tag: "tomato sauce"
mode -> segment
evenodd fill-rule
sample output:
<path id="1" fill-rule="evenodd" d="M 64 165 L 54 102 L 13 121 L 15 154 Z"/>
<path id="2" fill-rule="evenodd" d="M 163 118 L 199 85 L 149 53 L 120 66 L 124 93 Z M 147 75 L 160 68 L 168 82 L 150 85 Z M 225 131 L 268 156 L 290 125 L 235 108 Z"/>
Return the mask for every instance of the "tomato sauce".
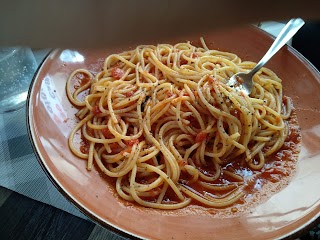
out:
<path id="1" fill-rule="evenodd" d="M 124 73 L 125 72 L 121 69 L 116 67 L 114 69 L 113 67 L 112 73 L 112 77 L 117 80 L 118 80 L 123 77 Z"/>
<path id="2" fill-rule="evenodd" d="M 228 184 L 240 182 L 240 181 L 224 173 L 223 171 L 229 171 L 243 178 L 243 191 L 246 195 L 237 202 L 238 205 L 245 203 L 249 204 L 253 195 L 263 195 L 268 196 L 276 191 L 269 189 L 277 189 L 282 188 L 287 185 L 291 177 L 295 170 L 295 165 L 300 148 L 301 136 L 300 127 L 298 126 L 296 114 L 293 112 L 291 117 L 287 123 L 289 127 L 289 133 L 282 147 L 275 153 L 266 158 L 264 166 L 261 170 L 252 170 L 244 159 L 238 159 L 221 166 L 222 172 L 218 179 L 213 182 L 209 182 L 212 184 Z M 219 192 L 208 189 L 197 183 L 189 184 L 190 176 L 182 173 L 180 183 L 186 185 L 202 194 L 207 194 L 218 197 L 232 191 L 233 190 L 223 191 L 219 191 Z M 214 166 L 208 160 L 206 166 L 197 167 L 199 171 L 209 177 L 214 175 Z M 199 202 L 192 200 L 193 204 L 207 207 Z"/>
<path id="3" fill-rule="evenodd" d="M 74 86 L 74 89 L 77 89 L 85 85 L 91 81 L 91 79 L 89 75 L 83 73 L 79 73 L 75 75 L 75 80 L 76 80 L 73 86 Z"/>
<path id="4" fill-rule="evenodd" d="M 195 200 L 192 200 L 190 207 L 197 207 L 207 214 L 212 214 L 216 215 L 223 214 L 238 214 L 269 198 L 273 194 L 281 190 L 287 185 L 295 171 L 295 164 L 300 150 L 301 134 L 295 111 L 293 111 L 292 115 L 286 123 L 289 128 L 289 132 L 284 144 L 278 151 L 265 159 L 265 164 L 261 170 L 252 170 L 243 158 L 227 161 L 221 167 L 222 170 L 219 178 L 209 184 L 235 184 L 228 190 L 221 190 L 217 191 L 209 189 L 197 183 L 190 183 L 192 178 L 186 171 L 182 171 L 178 183 L 190 187 L 201 194 L 205 194 L 213 197 L 220 198 L 231 192 L 236 188 L 237 184 L 241 186 L 245 196 L 241 198 L 232 206 L 222 209 L 217 209 L 212 213 L 211 209 Z M 205 165 L 196 166 L 201 173 L 209 177 L 215 176 L 216 171 L 212 162 L 208 160 Z M 169 187 L 163 199 L 162 203 L 172 204 L 180 202 L 178 198 L 172 189 Z M 147 201 L 156 202 L 161 188 L 156 188 L 151 191 L 155 195 L 141 198 Z M 138 177 L 137 181 L 143 184 L 149 184 L 153 182 L 157 176 L 153 176 L 148 178 Z M 226 170 L 244 178 L 242 182 L 225 173 Z M 139 139 L 125 142 L 129 148 L 139 143 Z M 115 179 L 101 175 L 114 186 Z M 164 158 L 160 154 L 157 158 L 159 163 L 164 163 Z M 202 137 L 198 136 L 200 142 L 206 139 L 205 133 Z M 125 200 L 118 199 L 126 205 L 128 205 Z M 197 120 L 189 118 L 193 123 Z M 138 205 L 130 203 L 129 206 Z M 185 163 L 180 163 L 180 168 Z M 266 147 L 263 151 L 268 151 Z M 202 135 L 201 132 L 197 135 Z"/>
<path id="5" fill-rule="evenodd" d="M 99 108 L 98 106 L 94 106 L 92 109 L 93 116 L 94 115 L 100 115 L 98 114 L 102 113 Z"/>
<path id="6" fill-rule="evenodd" d="M 83 77 L 81 78 L 80 85 L 81 86 L 83 86 L 90 82 L 91 78 L 90 80 L 90 76 L 83 74 L 82 73 Z"/>

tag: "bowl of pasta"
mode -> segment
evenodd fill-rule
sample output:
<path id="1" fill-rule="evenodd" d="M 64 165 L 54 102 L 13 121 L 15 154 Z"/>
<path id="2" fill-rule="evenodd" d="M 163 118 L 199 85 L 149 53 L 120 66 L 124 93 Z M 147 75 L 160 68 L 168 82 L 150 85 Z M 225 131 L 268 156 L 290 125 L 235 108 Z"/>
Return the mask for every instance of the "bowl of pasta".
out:
<path id="1" fill-rule="evenodd" d="M 274 38 L 253 26 L 224 32 L 207 33 L 182 39 L 173 39 L 165 43 L 153 42 L 134 45 L 126 49 L 57 49 L 52 51 L 38 70 L 30 88 L 28 100 L 28 126 L 31 139 L 40 164 L 48 176 L 63 195 L 89 217 L 104 226 L 130 237 L 157 239 L 249 239 L 284 238 L 299 233 L 319 217 L 320 207 L 320 157 L 319 108 L 320 74 L 302 55 L 288 45 L 282 48 L 267 65 L 254 76 L 253 92 L 249 96 L 225 84 L 231 76 L 239 72 L 249 72 L 271 44 Z"/>

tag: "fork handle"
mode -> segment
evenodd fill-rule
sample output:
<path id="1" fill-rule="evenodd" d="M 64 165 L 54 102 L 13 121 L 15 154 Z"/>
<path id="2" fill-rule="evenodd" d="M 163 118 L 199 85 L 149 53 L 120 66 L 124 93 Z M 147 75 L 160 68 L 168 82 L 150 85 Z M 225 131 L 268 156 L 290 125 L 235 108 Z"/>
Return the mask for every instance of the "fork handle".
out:
<path id="1" fill-rule="evenodd" d="M 274 54 L 275 54 L 293 37 L 296 33 L 305 23 L 301 18 L 297 18 L 295 19 L 291 19 L 285 26 L 279 34 L 269 49 L 263 57 L 258 63 L 250 72 L 249 74 L 253 76 L 256 73 L 272 58 Z"/>

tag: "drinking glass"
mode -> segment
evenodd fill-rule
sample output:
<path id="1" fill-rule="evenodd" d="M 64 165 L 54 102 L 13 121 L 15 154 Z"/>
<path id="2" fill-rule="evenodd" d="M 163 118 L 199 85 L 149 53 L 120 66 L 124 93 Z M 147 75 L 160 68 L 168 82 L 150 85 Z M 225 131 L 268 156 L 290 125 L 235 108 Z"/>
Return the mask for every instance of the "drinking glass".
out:
<path id="1" fill-rule="evenodd" d="M 0 47 L 0 113 L 16 110 L 23 106 L 26 100 L 30 83 L 37 68 L 37 63 L 33 54 L 30 48 L 22 47 Z"/>

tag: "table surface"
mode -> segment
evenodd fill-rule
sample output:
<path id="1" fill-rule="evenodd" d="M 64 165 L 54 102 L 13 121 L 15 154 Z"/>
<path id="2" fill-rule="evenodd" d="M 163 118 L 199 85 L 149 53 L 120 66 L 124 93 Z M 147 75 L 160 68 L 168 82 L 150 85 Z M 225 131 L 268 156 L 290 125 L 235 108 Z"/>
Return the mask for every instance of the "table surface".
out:
<path id="1" fill-rule="evenodd" d="M 124 238 L 94 223 L 81 213 L 75 207 L 65 200 L 48 179 L 41 169 L 35 158 L 26 130 L 25 123 L 25 108 L 15 112 L 0 115 L 0 225 L 0 239 L 91 239 L 111 239 L 116 240 Z M 299 239 L 320 239 L 320 218 L 311 226 L 314 228 L 304 233 Z M 282 26 L 276 25 L 273 23 L 264 23 L 265 28 L 269 28 L 269 33 L 276 35 L 280 31 Z M 40 63 L 49 50 L 34 50 L 37 62 Z"/>
<path id="2" fill-rule="evenodd" d="M 95 224 L 92 222 L 73 215 L 49 205 L 36 201 L 2 187 L 0 187 L 0 239 L 28 239 L 32 240 L 37 239 L 66 239 L 89 240 L 100 240 L 104 239 L 119 240 L 124 238 L 116 234 L 111 232 L 100 226 Z M 320 223 L 318 220 L 318 224 L 304 235 L 298 238 L 302 240 L 320 239 Z"/>
<path id="3" fill-rule="evenodd" d="M 62 239 L 93 240 L 107 239 L 116 240 L 120 240 L 124 238 L 92 222 L 73 215 L 49 205 L 36 201 L 0 186 L 0 239 L 8 239 L 12 240 L 17 239 L 29 240 L 42 239 L 51 239 L 55 240 Z"/>

